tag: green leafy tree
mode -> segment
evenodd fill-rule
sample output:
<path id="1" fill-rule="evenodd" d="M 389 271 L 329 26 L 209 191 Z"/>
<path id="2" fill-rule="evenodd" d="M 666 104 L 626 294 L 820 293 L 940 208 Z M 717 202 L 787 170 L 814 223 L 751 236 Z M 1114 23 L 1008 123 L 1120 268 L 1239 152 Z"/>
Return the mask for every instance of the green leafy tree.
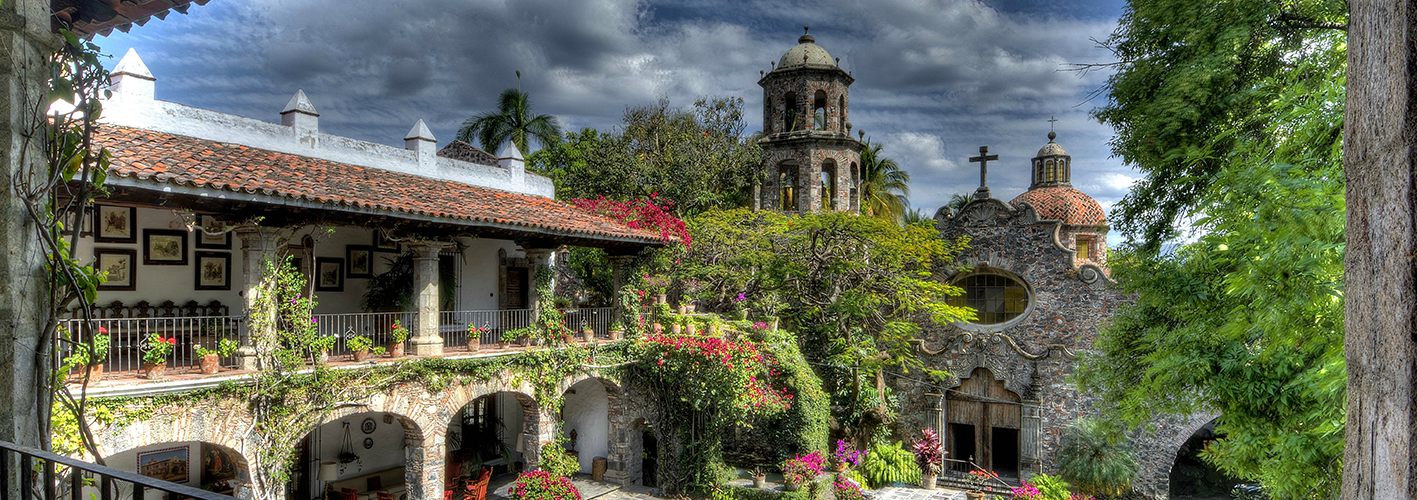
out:
<path id="1" fill-rule="evenodd" d="M 1272 104 L 1284 87 L 1266 84 L 1275 77 L 1309 82 L 1334 76 L 1329 71 L 1299 72 L 1306 60 L 1319 55 L 1341 38 L 1347 22 L 1346 0 L 1231 0 L 1198 2 L 1189 0 L 1134 0 L 1129 2 L 1118 27 L 1105 43 L 1117 60 L 1101 69 L 1116 70 L 1107 82 L 1108 102 L 1094 113 L 1100 120 L 1117 130 L 1112 149 L 1123 161 L 1145 174 L 1116 207 L 1113 217 L 1117 229 L 1141 238 L 1144 247 L 1153 252 L 1176 233 L 1178 223 L 1202 203 L 1208 188 L 1225 167 L 1248 156 L 1246 142 L 1263 140 L 1275 111 Z"/>
<path id="2" fill-rule="evenodd" d="M 1064 432 L 1059 446 L 1057 464 L 1061 477 L 1082 493 L 1107 497 L 1118 497 L 1129 491 L 1137 473 L 1137 463 L 1132 451 L 1118 433 L 1100 421 L 1092 419 L 1083 419 L 1075 422 Z"/>
<path id="3" fill-rule="evenodd" d="M 696 101 L 692 109 L 673 109 L 665 98 L 652 105 L 626 110 L 622 132 L 610 133 L 590 129 L 568 134 L 562 143 L 538 152 L 529 158 L 531 168 L 552 178 L 561 196 L 568 198 L 594 198 L 600 196 L 620 200 L 649 197 L 655 195 L 674 201 L 676 213 L 682 216 L 697 214 L 709 209 L 746 207 L 751 203 L 752 187 L 758 175 L 760 152 L 753 138 L 744 136 L 742 98 L 704 98 Z"/>
<path id="4" fill-rule="evenodd" d="M 861 153 L 861 184 L 860 191 L 862 212 L 868 215 L 894 221 L 901 221 L 906 217 L 909 206 L 908 200 L 910 175 L 893 160 L 882 155 L 882 145 L 871 143 L 868 139 Z"/>
<path id="5" fill-rule="evenodd" d="M 1119 311 L 1080 366 L 1079 380 L 1128 423 L 1141 424 L 1157 414 L 1219 411 L 1216 432 L 1225 435 L 1206 448 L 1201 457 L 1233 476 L 1262 482 L 1276 498 L 1335 498 L 1339 487 L 1345 413 L 1343 339 L 1344 178 L 1341 161 L 1346 43 L 1339 32 L 1310 37 L 1303 51 L 1293 52 L 1286 71 L 1256 83 L 1255 93 L 1271 96 L 1270 102 L 1253 110 L 1267 121 L 1259 132 L 1235 135 L 1227 158 L 1194 200 L 1198 238 L 1169 254 L 1157 255 L 1143 249 L 1120 252 L 1113 262 L 1113 275 L 1136 300 Z"/>
<path id="6" fill-rule="evenodd" d="M 740 209 L 708 212 L 687 220 L 695 242 L 685 255 L 673 257 L 672 274 L 688 296 L 712 310 L 730 311 L 745 301 L 751 314 L 760 317 L 780 314 L 786 327 L 796 332 L 803 352 L 816 367 L 826 389 L 833 394 L 833 415 L 842 433 L 852 434 L 864 442 L 871 429 L 889 419 L 888 396 L 870 390 L 883 370 L 919 371 L 925 368 L 914 352 L 914 340 L 919 335 L 922 320 L 943 324 L 966 318 L 968 310 L 946 304 L 946 298 L 960 290 L 933 278 L 932 270 L 948 265 L 963 243 L 941 240 L 937 231 L 922 225 L 901 226 L 885 219 L 830 212 L 788 216 L 775 212 Z"/>
<path id="7" fill-rule="evenodd" d="M 465 121 L 457 132 L 457 139 L 470 142 L 476 139 L 484 150 L 494 151 L 505 142 L 510 141 L 523 153 L 529 153 L 529 139 L 535 139 L 543 149 L 559 142 L 561 130 L 555 117 L 547 114 L 533 114 L 528 95 L 519 89 L 509 88 L 501 92 L 498 101 L 497 111 L 478 115 Z"/>

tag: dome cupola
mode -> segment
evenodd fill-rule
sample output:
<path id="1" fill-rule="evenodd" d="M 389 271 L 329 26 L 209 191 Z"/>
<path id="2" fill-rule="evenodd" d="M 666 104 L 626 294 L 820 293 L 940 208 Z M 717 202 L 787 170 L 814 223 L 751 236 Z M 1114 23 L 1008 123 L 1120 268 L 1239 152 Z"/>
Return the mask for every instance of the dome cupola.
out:
<path id="1" fill-rule="evenodd" d="M 1055 141 L 1057 134 L 1051 130 L 1048 134 L 1049 140 L 1032 160 L 1032 181 L 1029 189 L 1009 202 L 1015 206 L 1025 204 L 1031 206 L 1041 219 L 1058 220 L 1068 225 L 1081 226 L 1103 226 L 1107 224 L 1105 211 L 1096 200 L 1071 186 L 1071 158 L 1063 147 Z"/>
<path id="2" fill-rule="evenodd" d="M 798 43 L 781 56 L 773 71 L 783 71 L 801 68 L 810 68 L 833 69 L 838 68 L 836 61 L 824 48 L 815 43 L 815 38 L 809 34 L 807 28 L 804 27 L 804 34 L 799 37 Z"/>
<path id="3" fill-rule="evenodd" d="M 1030 185 L 1030 189 L 1046 186 L 1071 185 L 1070 179 L 1071 157 L 1064 148 L 1055 141 L 1057 135 L 1054 131 L 1050 131 L 1047 136 L 1049 140 L 1038 152 L 1032 161 L 1032 181 Z"/>

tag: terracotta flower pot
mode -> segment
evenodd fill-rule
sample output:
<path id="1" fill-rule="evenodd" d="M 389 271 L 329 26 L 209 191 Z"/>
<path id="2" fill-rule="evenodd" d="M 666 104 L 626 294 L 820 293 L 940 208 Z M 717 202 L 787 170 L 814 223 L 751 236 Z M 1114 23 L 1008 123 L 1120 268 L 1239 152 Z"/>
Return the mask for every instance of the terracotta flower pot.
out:
<path id="1" fill-rule="evenodd" d="M 975 490 L 966 492 L 966 498 L 969 500 L 984 500 L 986 494 L 981 490 Z"/>
<path id="2" fill-rule="evenodd" d="M 623 332 L 624 331 L 620 330 L 613 329 L 609 331 L 609 340 L 620 340 L 623 336 Z"/>
<path id="3" fill-rule="evenodd" d="M 754 488 L 760 489 L 764 489 L 766 486 L 766 475 L 755 475 L 753 478 L 753 484 Z"/>
<path id="4" fill-rule="evenodd" d="M 216 374 L 220 369 L 220 357 L 216 354 L 211 354 L 202 357 L 199 362 L 201 374 Z"/>
<path id="5" fill-rule="evenodd" d="M 481 344 L 480 336 L 475 334 L 468 337 L 467 348 L 469 352 L 477 352 L 480 350 Z"/>
<path id="6" fill-rule="evenodd" d="M 921 487 L 926 490 L 932 490 L 936 489 L 938 476 L 937 473 L 931 473 L 923 473 L 921 480 Z"/>
<path id="7" fill-rule="evenodd" d="M 104 365 L 100 363 L 88 365 L 86 367 L 89 371 L 89 378 L 91 382 L 100 380 L 103 378 L 104 370 Z"/>
<path id="8" fill-rule="evenodd" d="M 101 364 L 75 366 L 69 374 L 68 381 L 72 383 L 78 383 L 82 381 L 86 373 L 88 373 L 90 382 L 101 380 L 103 373 L 103 365 Z"/>
<path id="9" fill-rule="evenodd" d="M 595 340 L 595 331 L 591 328 L 588 327 L 582 330 L 582 340 L 588 343 Z"/>
<path id="10" fill-rule="evenodd" d="M 498 348 L 501 349 L 507 349 L 509 346 L 509 342 L 508 342 L 504 340 L 498 342 Z"/>
<path id="11" fill-rule="evenodd" d="M 353 361 L 358 362 L 366 361 L 370 356 L 370 351 L 366 349 L 360 350 L 353 351 Z"/>
<path id="12" fill-rule="evenodd" d="M 155 364 L 143 363 L 142 366 L 144 377 L 151 380 L 160 380 L 165 378 L 167 363 L 165 362 Z"/>
<path id="13" fill-rule="evenodd" d="M 839 473 L 841 472 L 845 472 L 848 466 L 846 462 L 839 461 L 835 464 L 834 471 Z"/>
<path id="14" fill-rule="evenodd" d="M 388 346 L 388 352 L 391 358 L 396 358 L 404 356 L 405 352 L 405 342 L 391 342 Z"/>

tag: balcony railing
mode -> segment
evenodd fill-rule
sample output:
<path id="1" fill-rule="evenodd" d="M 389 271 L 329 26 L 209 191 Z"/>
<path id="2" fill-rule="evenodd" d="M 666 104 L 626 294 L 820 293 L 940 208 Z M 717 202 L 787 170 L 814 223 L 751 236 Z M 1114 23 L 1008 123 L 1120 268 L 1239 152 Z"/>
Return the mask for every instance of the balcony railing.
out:
<path id="1" fill-rule="evenodd" d="M 12 498 L 51 500 L 59 498 L 96 498 L 102 500 L 115 500 L 121 498 L 145 498 L 149 492 L 157 492 L 167 498 L 179 498 L 201 500 L 230 500 L 236 498 L 86 462 L 45 451 L 0 441 L 0 497 L 9 498 L 16 492 L 21 496 Z M 12 470 L 17 464 L 19 469 Z"/>
<path id="2" fill-rule="evenodd" d="M 200 362 L 193 348 L 199 345 L 213 350 L 221 339 L 239 340 L 242 318 L 234 316 L 197 316 L 191 317 L 128 318 L 111 318 L 95 319 L 90 322 L 77 319 L 64 320 L 59 324 L 78 342 L 87 342 L 100 332 L 106 332 L 109 337 L 109 351 L 104 363 L 104 370 L 112 372 L 134 371 L 141 368 L 146 339 L 155 333 L 163 337 L 176 339 L 172 352 L 167 358 L 168 367 L 195 367 Z M 76 346 L 60 343 L 55 352 L 61 360 L 70 355 Z M 235 360 L 223 359 L 222 364 L 231 364 Z"/>
<path id="3" fill-rule="evenodd" d="M 440 313 L 440 331 L 446 347 L 467 346 L 471 335 L 468 326 L 472 325 L 481 331 L 479 336 L 481 345 L 497 344 L 503 332 L 532 325 L 532 310 L 524 309 L 514 310 L 488 310 L 444 311 Z"/>
<path id="4" fill-rule="evenodd" d="M 376 312 L 372 313 L 351 313 L 317 314 L 313 316 L 318 334 L 324 336 L 332 336 L 336 338 L 335 346 L 329 354 L 333 356 L 348 355 L 352 353 L 347 344 L 350 338 L 356 336 L 365 336 L 372 340 L 374 345 L 387 347 L 391 340 L 390 333 L 393 329 L 393 325 L 396 320 L 413 335 L 417 328 L 416 322 L 417 314 L 413 312 Z"/>

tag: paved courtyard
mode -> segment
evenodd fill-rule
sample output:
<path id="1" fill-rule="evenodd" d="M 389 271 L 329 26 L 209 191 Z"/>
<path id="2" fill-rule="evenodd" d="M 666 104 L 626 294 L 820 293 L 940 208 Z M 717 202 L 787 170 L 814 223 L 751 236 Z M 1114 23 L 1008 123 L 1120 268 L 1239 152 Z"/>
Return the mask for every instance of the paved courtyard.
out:
<path id="1" fill-rule="evenodd" d="M 662 498 L 654 495 L 652 489 L 636 485 L 628 486 L 592 481 L 587 476 L 581 475 L 573 479 L 573 483 L 581 493 L 583 500 L 656 500 Z M 956 489 L 943 487 L 928 491 L 920 488 L 906 487 L 887 487 L 878 490 L 866 491 L 867 497 L 876 500 L 966 500 L 965 491 Z M 505 475 L 494 479 L 489 486 L 491 490 L 489 498 L 500 500 L 509 498 L 509 489 L 516 476 Z M 747 486 L 751 481 L 735 480 L 731 484 Z"/>

